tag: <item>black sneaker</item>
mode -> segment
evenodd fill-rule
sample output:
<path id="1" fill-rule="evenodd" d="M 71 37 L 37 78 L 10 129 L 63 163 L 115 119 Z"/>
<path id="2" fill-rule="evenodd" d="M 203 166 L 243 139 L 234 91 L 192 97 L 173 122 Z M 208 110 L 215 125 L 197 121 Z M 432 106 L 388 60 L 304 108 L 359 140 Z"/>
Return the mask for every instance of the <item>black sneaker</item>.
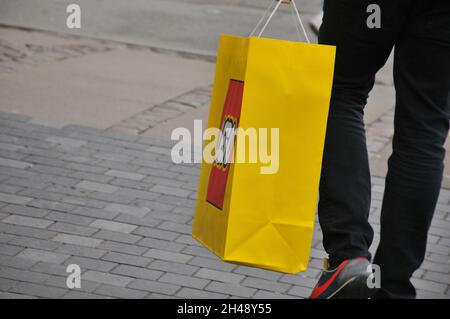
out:
<path id="1" fill-rule="evenodd" d="M 372 270 L 370 262 L 366 258 L 360 257 L 362 258 L 348 259 L 342 262 L 339 266 L 334 269 L 330 270 L 327 258 L 324 261 L 324 270 L 317 284 L 311 294 L 310 299 L 368 299 L 378 290 L 375 288 L 370 288 L 368 284 L 369 279 L 372 275 Z"/>

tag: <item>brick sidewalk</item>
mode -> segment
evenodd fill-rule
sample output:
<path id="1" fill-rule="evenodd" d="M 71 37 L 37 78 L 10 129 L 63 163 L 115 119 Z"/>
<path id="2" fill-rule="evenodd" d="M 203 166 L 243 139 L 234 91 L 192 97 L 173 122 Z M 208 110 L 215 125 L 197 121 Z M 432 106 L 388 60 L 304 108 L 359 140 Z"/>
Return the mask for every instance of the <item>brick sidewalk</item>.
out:
<path id="1" fill-rule="evenodd" d="M 199 166 L 174 165 L 169 158 L 171 143 L 110 130 L 105 131 L 73 125 L 57 127 L 19 115 L 0 112 L 0 298 L 34 297 L 57 298 L 173 298 L 248 298 L 307 297 L 319 274 L 324 254 L 322 246 L 320 228 L 316 227 L 309 271 L 296 275 L 287 275 L 222 262 L 190 237 Z M 415 273 L 414 280 L 420 298 L 450 298 L 450 191 L 443 189 L 430 232 L 427 256 L 422 268 Z M 373 178 L 373 199 L 370 219 L 375 229 L 377 243 L 379 228 L 378 222 L 384 179 Z M 79 264 L 82 270 L 82 288 L 70 290 L 66 286 L 66 264 Z"/>

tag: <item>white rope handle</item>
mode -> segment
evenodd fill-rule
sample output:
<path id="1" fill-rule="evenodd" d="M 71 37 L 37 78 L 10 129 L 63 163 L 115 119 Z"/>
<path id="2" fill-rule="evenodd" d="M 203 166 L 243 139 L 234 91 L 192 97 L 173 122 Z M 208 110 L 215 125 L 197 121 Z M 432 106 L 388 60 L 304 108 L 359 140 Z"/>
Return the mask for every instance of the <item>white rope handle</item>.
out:
<path id="1" fill-rule="evenodd" d="M 252 31 L 249 35 L 249 37 L 253 36 L 256 31 L 259 27 L 260 25 L 266 17 L 268 13 L 269 13 L 272 8 L 273 4 L 277 1 L 276 0 L 272 0 L 272 1 L 270 5 L 266 10 L 264 14 L 258 22 L 254 29 Z"/>
<path id="2" fill-rule="evenodd" d="M 266 17 L 268 13 L 272 8 L 273 4 L 277 1 L 279 1 L 278 2 L 275 7 L 272 11 L 264 25 L 258 35 L 258 37 L 261 37 L 263 33 L 272 19 L 274 15 L 277 11 L 282 3 L 282 1 L 281 0 L 273 0 L 269 7 L 267 9 L 263 16 L 258 22 L 256 26 L 250 34 L 249 37 L 254 35 L 254 34 L 261 24 L 262 22 Z M 307 42 L 307 43 L 311 43 L 307 35 L 306 31 L 304 27 L 297 7 L 294 0 L 290 2 L 292 5 L 292 7 L 298 20 L 300 26 L 303 32 L 303 34 Z M 298 30 L 297 24 L 296 26 L 297 30 Z"/>
<path id="3" fill-rule="evenodd" d="M 263 33 L 275 14 L 282 2 L 283 1 L 279 0 L 277 4 L 270 15 L 265 24 L 262 28 L 258 35 L 258 37 L 261 37 L 262 33 Z"/>
<path id="4" fill-rule="evenodd" d="M 291 2 L 293 6 L 298 19 L 300 25 L 304 35 L 308 43 L 310 43 L 310 41 L 308 37 L 305 29 L 302 22 L 299 12 L 294 0 L 291 1 Z"/>

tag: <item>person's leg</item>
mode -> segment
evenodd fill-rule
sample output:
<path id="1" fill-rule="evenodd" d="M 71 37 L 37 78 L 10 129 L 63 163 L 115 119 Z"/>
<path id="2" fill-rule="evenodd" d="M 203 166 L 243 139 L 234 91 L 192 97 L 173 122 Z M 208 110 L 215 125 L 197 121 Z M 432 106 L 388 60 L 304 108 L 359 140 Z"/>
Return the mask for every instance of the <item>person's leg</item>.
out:
<path id="1" fill-rule="evenodd" d="M 326 0 L 324 4 L 324 18 L 319 34 L 319 43 L 337 46 L 337 51 L 333 86 L 324 151 L 318 208 L 319 220 L 323 233 L 323 245 L 330 258 L 331 267 L 335 267 L 347 258 L 364 257 L 370 260 L 369 248 L 373 238 L 373 231 L 368 221 L 371 193 L 370 176 L 363 118 L 367 97 L 374 84 L 375 74 L 385 63 L 392 49 L 396 37 L 406 16 L 407 1 L 377 1 L 381 8 L 381 29 L 370 29 L 367 25 L 367 6 L 373 2 L 364 0 Z"/>
<path id="2" fill-rule="evenodd" d="M 381 269 L 381 291 L 376 295 L 381 298 L 388 297 L 415 298 L 415 290 L 410 281 L 411 276 L 423 261 L 426 249 L 427 235 L 439 193 L 442 179 L 445 151 L 443 147 L 449 127 L 450 106 L 448 101 L 450 88 L 450 2 L 446 0 L 422 1 L 411 16 L 407 30 L 396 43 L 394 72 L 396 92 L 395 130 L 393 142 L 393 152 L 389 160 L 387 177 L 381 215 L 381 240 L 374 261 Z"/>

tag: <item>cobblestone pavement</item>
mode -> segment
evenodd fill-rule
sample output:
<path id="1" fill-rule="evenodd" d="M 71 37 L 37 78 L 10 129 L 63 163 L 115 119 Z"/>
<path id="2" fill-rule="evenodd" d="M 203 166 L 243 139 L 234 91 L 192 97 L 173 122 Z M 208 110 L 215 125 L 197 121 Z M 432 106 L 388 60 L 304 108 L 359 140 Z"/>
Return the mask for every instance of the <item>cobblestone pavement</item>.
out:
<path id="1" fill-rule="evenodd" d="M 302 274 L 288 275 L 223 262 L 190 237 L 199 171 L 199 165 L 174 165 L 170 159 L 170 142 L 109 129 L 104 131 L 92 128 L 73 125 L 58 127 L 25 116 L 0 112 L 0 298 L 42 297 L 47 298 L 216 298 L 303 298 L 308 296 L 319 275 L 323 256 L 320 228 L 316 225 L 309 269 Z M 450 191 L 443 188 L 429 235 L 426 261 L 413 277 L 420 298 L 450 298 Z M 379 216 L 384 180 L 374 176 L 372 206 L 370 218 L 376 232 L 375 245 L 378 240 Z M 66 266 L 70 264 L 79 264 L 82 270 L 81 289 L 68 289 L 66 285 Z M 186 107 L 195 107 L 196 98 L 189 100 L 180 97 L 171 101 L 172 109 L 181 111 Z"/>

